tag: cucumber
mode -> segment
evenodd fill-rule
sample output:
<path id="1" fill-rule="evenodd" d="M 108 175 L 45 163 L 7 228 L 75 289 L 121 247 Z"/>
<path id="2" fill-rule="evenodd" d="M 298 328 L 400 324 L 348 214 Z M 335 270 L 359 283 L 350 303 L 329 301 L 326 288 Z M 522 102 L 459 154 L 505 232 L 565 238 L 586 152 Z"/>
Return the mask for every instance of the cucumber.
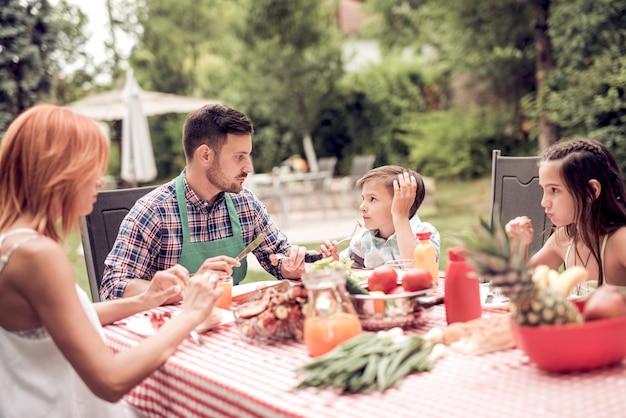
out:
<path id="1" fill-rule="evenodd" d="M 346 275 L 346 290 L 351 294 L 363 294 L 365 295 L 369 294 L 369 291 L 361 286 L 354 278 L 350 273 Z"/>

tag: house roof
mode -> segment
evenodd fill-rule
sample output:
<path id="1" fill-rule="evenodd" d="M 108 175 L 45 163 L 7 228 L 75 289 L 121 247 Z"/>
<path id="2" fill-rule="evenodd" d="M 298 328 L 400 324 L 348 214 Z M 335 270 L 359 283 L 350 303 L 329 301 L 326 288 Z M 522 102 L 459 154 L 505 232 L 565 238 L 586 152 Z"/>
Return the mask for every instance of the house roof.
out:
<path id="1" fill-rule="evenodd" d="M 338 20 L 340 29 L 344 35 L 359 34 L 364 23 L 365 14 L 362 10 L 362 3 L 355 0 L 340 0 L 338 8 Z"/>

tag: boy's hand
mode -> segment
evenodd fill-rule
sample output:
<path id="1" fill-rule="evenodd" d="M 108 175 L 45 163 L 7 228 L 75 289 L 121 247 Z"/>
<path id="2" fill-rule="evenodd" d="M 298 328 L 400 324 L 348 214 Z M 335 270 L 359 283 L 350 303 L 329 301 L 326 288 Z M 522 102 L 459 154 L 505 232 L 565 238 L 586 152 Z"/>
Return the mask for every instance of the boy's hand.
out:
<path id="1" fill-rule="evenodd" d="M 398 175 L 398 179 L 394 181 L 394 194 L 391 207 L 392 215 L 406 217 L 408 218 L 411 206 L 413 205 L 415 199 L 417 188 L 417 180 L 407 172 Z"/>
<path id="2" fill-rule="evenodd" d="M 324 258 L 333 257 L 334 260 L 339 260 L 339 255 L 337 246 L 338 242 L 336 240 L 332 241 L 333 242 L 327 240 L 322 244 L 320 246 L 320 251 L 322 254 Z"/>

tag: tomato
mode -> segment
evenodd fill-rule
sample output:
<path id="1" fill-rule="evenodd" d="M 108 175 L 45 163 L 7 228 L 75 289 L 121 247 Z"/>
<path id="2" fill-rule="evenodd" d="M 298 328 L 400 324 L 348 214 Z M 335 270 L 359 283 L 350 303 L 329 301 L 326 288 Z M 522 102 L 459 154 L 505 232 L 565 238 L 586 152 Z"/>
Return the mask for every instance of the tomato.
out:
<path id="1" fill-rule="evenodd" d="M 406 290 L 411 292 L 423 290 L 427 289 L 432 288 L 433 283 L 433 279 L 431 273 L 425 269 L 419 268 L 413 268 L 408 270 L 403 274 L 402 281 L 402 287 Z"/>
<path id="2" fill-rule="evenodd" d="M 381 291 L 387 294 L 393 290 L 397 285 L 397 272 L 391 267 L 384 265 L 376 268 L 372 271 L 368 279 L 368 287 L 369 291 Z"/>
<path id="3" fill-rule="evenodd" d="M 406 290 L 401 286 L 396 286 L 395 288 L 391 290 L 390 294 L 401 294 L 406 293 Z"/>

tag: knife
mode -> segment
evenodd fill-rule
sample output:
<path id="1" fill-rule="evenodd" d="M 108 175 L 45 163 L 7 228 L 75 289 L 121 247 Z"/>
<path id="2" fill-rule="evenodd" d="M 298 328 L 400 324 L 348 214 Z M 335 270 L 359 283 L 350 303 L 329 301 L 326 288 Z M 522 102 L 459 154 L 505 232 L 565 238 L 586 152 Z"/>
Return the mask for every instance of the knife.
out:
<path id="1" fill-rule="evenodd" d="M 236 258 L 237 261 L 241 261 L 244 258 L 252 251 L 257 248 L 264 239 L 266 234 L 262 233 L 258 236 L 247 246 L 244 249 Z"/>

